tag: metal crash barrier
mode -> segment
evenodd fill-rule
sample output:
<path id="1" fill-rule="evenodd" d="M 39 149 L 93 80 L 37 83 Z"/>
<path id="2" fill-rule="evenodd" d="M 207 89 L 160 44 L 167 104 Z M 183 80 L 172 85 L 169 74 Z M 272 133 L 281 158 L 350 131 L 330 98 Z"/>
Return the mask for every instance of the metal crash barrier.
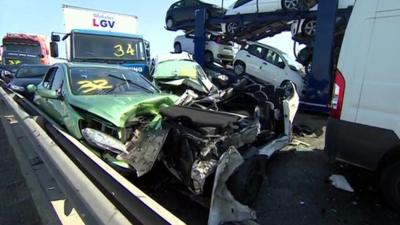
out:
<path id="1" fill-rule="evenodd" d="M 185 223 L 175 216 L 118 173 L 102 160 L 78 141 L 60 129 L 52 120 L 42 113 L 32 104 L 26 100 L 11 92 L 7 93 L 4 88 L 0 88 L 0 97 L 13 112 L 24 133 L 28 138 L 37 153 L 68 199 L 77 210 L 83 221 L 87 224 L 113 224 L 117 225 L 122 224 L 183 224 Z"/>

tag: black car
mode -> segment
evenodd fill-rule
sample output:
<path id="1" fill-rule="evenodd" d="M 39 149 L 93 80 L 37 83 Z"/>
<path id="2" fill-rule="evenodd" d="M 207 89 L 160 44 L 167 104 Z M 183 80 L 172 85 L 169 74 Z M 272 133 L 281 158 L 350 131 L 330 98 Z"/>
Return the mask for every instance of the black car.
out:
<path id="1" fill-rule="evenodd" d="M 206 18 L 213 17 L 218 17 L 224 15 L 225 11 L 221 6 L 205 3 L 198 0 L 182 0 L 178 1 L 171 5 L 167 12 L 165 21 L 166 21 L 166 30 L 190 29 L 194 29 L 194 27 L 186 27 L 180 26 L 182 23 L 195 20 L 195 10 L 197 9 L 206 8 Z M 216 29 L 220 29 L 220 26 L 216 26 L 212 27 L 206 27 L 211 30 Z"/>
<path id="2" fill-rule="evenodd" d="M 48 65 L 40 65 L 33 64 L 29 65 L 22 65 L 16 72 L 14 77 L 7 86 L 14 91 L 19 93 L 31 100 L 33 99 L 33 94 L 28 92 L 26 87 L 30 84 L 36 85 L 40 83 L 43 77 L 46 73 L 48 71 L 49 67 Z"/>

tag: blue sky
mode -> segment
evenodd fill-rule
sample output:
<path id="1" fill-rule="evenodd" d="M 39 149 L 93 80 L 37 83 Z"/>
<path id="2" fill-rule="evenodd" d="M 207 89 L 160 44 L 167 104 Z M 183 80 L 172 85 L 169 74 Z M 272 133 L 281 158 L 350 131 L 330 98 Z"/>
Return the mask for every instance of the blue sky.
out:
<path id="1" fill-rule="evenodd" d="M 64 4 L 116 12 L 129 14 L 138 16 L 139 26 L 139 33 L 143 35 L 151 44 L 152 56 L 165 54 L 172 50 L 173 42 L 176 35 L 181 34 L 181 32 L 172 32 L 164 29 L 165 23 L 165 14 L 169 6 L 176 0 L 161 0 L 155 1 L 149 0 L 145 1 L 141 0 L 39 0 L 14 0 L 10 1 L 4 0 L 0 0 L 0 6 L 1 10 L 0 17 L 0 34 L 1 38 L 6 32 L 15 32 L 35 34 L 40 34 L 49 36 L 52 31 L 64 32 L 64 20 L 61 6 Z M 293 43 L 288 32 L 274 37 L 263 40 L 262 42 L 276 47 L 292 55 Z M 222 0 L 204 0 L 207 2 L 220 5 Z M 235 0 L 224 0 L 224 8 L 229 5 Z"/>

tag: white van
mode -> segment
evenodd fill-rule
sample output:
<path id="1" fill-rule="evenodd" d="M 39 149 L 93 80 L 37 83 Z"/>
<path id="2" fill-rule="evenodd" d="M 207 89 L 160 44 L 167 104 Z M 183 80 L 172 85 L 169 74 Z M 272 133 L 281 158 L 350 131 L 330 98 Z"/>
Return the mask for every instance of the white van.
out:
<path id="1" fill-rule="evenodd" d="M 333 92 L 331 117 L 328 122 L 326 138 L 326 150 L 328 154 L 339 160 L 380 173 L 381 188 L 385 197 L 389 203 L 397 209 L 400 209 L 400 68 L 399 64 L 400 44 L 400 0 L 357 0 L 348 24 L 342 46 L 338 64 Z"/>

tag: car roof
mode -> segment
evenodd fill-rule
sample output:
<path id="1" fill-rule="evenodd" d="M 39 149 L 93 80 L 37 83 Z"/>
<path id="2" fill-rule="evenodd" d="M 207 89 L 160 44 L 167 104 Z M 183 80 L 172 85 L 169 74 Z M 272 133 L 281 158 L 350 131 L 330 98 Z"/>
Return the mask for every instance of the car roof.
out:
<path id="1" fill-rule="evenodd" d="M 281 54 L 286 54 L 286 53 L 274 47 L 258 42 L 247 41 L 247 44 L 253 44 L 261 46 L 267 48 L 271 49 Z"/>

